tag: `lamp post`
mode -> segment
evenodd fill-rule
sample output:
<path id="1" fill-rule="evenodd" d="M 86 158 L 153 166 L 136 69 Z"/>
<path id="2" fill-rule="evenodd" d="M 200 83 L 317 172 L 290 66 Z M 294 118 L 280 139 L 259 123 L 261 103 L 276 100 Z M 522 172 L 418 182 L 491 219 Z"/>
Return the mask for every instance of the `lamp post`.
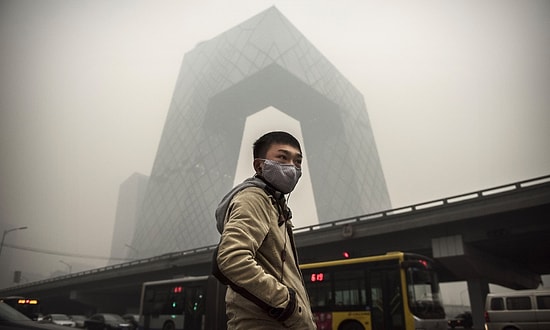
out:
<path id="1" fill-rule="evenodd" d="M 136 257 L 139 257 L 139 250 L 132 246 L 126 243 L 125 242 L 125 246 L 131 250 L 135 252 L 134 253 L 136 254 Z"/>
<path id="2" fill-rule="evenodd" d="M 27 229 L 27 226 L 22 226 L 24 227 L 13 228 L 8 230 L 4 230 L 1 242 L 0 243 L 0 255 L 4 244 L 5 236 L 9 233 L 14 231 Z"/>
<path id="3" fill-rule="evenodd" d="M 69 271 L 68 272 L 70 275 L 72 272 L 72 267 L 71 265 L 67 263 L 62 260 L 59 260 L 60 263 L 62 263 L 67 266 Z"/>

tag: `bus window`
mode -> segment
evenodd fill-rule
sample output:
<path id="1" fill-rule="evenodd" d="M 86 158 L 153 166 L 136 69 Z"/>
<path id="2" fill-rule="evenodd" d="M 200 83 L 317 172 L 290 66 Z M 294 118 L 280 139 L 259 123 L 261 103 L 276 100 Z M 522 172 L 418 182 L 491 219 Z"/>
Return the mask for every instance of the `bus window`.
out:
<path id="1" fill-rule="evenodd" d="M 327 307 L 331 305 L 335 302 L 332 295 L 331 280 L 330 273 L 326 272 L 320 272 L 318 273 L 312 273 L 306 280 L 306 285 L 310 299 L 312 308 L 316 308 L 320 310 L 330 309 Z"/>
<path id="2" fill-rule="evenodd" d="M 437 319 L 446 317 L 443 309 L 438 282 L 434 271 L 417 267 L 409 267 L 407 270 L 407 282 L 409 301 L 409 305 L 412 313 L 418 317 L 424 319 Z"/>
<path id="3" fill-rule="evenodd" d="M 335 293 L 334 291 L 335 309 L 342 308 L 346 310 L 365 310 L 360 306 L 366 304 L 365 277 L 363 270 L 350 270 L 348 271 L 338 271 L 334 276 Z"/>
<path id="4" fill-rule="evenodd" d="M 377 270 L 372 272 L 370 278 L 372 305 L 372 316 L 373 330 L 384 329 L 404 329 L 404 315 L 400 283 L 400 276 L 398 268 L 393 270 Z"/>
<path id="5" fill-rule="evenodd" d="M 384 309 L 383 282 L 384 274 L 380 272 L 372 272 L 370 278 L 371 303 L 372 327 L 374 329 L 384 329 L 385 325 L 384 316 Z"/>
<path id="6" fill-rule="evenodd" d="M 184 329 L 201 329 L 205 321 L 205 287 L 200 286 L 198 287 L 188 288 L 186 297 L 185 298 L 185 310 Z"/>

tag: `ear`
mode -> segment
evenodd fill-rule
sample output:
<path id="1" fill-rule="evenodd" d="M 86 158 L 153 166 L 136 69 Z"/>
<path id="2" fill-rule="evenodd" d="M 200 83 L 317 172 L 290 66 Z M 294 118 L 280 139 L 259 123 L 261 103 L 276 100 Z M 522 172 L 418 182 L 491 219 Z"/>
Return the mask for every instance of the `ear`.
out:
<path id="1" fill-rule="evenodd" d="M 262 168 L 264 161 L 265 160 L 259 159 L 254 159 L 253 164 L 254 169 L 256 174 L 261 174 L 262 172 Z"/>

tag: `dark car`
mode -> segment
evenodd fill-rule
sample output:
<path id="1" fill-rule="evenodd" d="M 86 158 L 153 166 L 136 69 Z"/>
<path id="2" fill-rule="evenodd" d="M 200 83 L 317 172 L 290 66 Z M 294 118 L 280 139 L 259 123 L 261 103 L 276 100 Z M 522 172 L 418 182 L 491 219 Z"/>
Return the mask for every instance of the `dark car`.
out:
<path id="1" fill-rule="evenodd" d="M 102 330 L 106 329 L 113 330 L 111 329 L 122 330 L 129 330 L 133 329 L 133 326 L 119 315 L 110 313 L 99 313 L 92 316 L 84 322 L 84 327 L 89 330 Z"/>
<path id="2" fill-rule="evenodd" d="M 449 327 L 453 329 L 456 328 L 471 328 L 473 325 L 473 321 L 472 316 L 470 312 L 463 312 L 465 313 L 458 314 L 454 319 L 450 319 L 448 322 Z"/>
<path id="3" fill-rule="evenodd" d="M 37 322 L 32 320 L 23 314 L 3 302 L 0 302 L 0 330 L 24 329 L 25 330 L 45 329 L 56 330 L 66 330 L 66 327 L 49 324 L 41 324 Z"/>

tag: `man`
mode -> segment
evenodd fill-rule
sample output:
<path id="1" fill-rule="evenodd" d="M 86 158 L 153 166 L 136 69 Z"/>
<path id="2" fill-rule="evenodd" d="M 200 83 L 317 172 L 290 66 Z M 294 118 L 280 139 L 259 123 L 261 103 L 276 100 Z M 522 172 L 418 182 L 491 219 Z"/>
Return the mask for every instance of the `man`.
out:
<path id="1" fill-rule="evenodd" d="M 265 134 L 254 143 L 253 149 L 255 176 L 246 180 L 231 190 L 223 199 L 216 211 L 217 230 L 222 234 L 214 260 L 214 273 L 218 279 L 229 286 L 226 295 L 226 311 L 228 319 L 228 329 L 263 330 L 287 328 L 296 329 L 316 329 L 307 295 L 300 270 L 292 231 L 291 212 L 286 203 L 285 195 L 293 190 L 301 175 L 302 154 L 299 142 L 289 133 L 276 131 Z"/>

